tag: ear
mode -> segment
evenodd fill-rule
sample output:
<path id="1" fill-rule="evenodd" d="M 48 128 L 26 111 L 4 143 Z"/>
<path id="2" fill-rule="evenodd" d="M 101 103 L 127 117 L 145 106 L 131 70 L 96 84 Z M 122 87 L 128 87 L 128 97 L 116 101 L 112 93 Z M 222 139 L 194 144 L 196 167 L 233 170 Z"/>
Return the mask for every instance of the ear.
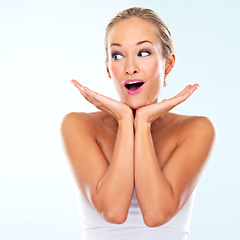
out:
<path id="1" fill-rule="evenodd" d="M 170 73 L 173 68 L 175 64 L 175 56 L 173 53 L 168 60 L 167 59 L 165 70 L 165 74 L 166 74 Z"/>
<path id="2" fill-rule="evenodd" d="M 107 60 L 105 61 L 106 69 L 107 73 L 109 78 L 111 79 L 111 76 L 108 65 L 108 61 Z"/>

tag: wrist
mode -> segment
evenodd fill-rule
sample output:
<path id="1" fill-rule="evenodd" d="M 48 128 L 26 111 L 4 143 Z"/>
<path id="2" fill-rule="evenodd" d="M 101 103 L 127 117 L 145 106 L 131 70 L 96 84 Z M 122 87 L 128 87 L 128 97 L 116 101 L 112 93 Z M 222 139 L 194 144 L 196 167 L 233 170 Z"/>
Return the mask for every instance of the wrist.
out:
<path id="1" fill-rule="evenodd" d="M 151 123 L 146 119 L 140 116 L 137 116 L 137 114 L 134 120 L 134 125 L 135 129 L 138 127 L 148 127 L 148 129 L 151 125 Z"/>
<path id="2" fill-rule="evenodd" d="M 118 120 L 118 124 L 121 125 L 122 123 L 122 125 L 130 123 L 132 126 L 134 122 L 134 117 L 131 111 L 131 113 L 127 113 L 127 112 L 121 116 L 120 117 Z"/>

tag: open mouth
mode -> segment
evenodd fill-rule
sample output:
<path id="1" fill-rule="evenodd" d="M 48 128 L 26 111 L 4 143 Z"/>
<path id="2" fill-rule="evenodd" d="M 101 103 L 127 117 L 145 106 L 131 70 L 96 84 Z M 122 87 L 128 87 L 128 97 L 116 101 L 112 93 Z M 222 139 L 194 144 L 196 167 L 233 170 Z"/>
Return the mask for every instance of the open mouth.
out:
<path id="1" fill-rule="evenodd" d="M 130 94 L 135 94 L 139 93 L 143 86 L 145 82 L 141 80 L 136 79 L 134 80 L 130 80 L 126 81 L 126 83 L 124 84 L 126 91 Z"/>
<path id="2" fill-rule="evenodd" d="M 126 84 L 125 86 L 128 90 L 133 91 L 135 91 L 139 88 L 145 83 L 143 82 L 139 82 L 141 81 L 137 82 L 131 82 Z"/>

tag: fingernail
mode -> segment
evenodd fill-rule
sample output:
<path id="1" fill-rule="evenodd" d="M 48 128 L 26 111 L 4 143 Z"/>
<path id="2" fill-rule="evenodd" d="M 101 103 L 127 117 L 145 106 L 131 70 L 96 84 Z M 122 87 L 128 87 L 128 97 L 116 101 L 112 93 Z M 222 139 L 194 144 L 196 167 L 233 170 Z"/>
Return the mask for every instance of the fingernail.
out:
<path id="1" fill-rule="evenodd" d="M 76 84 L 75 80 L 70 80 L 71 83 L 75 85 L 73 86 L 76 86 Z"/>
<path id="2" fill-rule="evenodd" d="M 79 85 L 77 81 L 73 79 L 72 78 L 71 83 L 77 88 L 79 88 Z M 80 88 L 82 88 L 81 85 Z"/>

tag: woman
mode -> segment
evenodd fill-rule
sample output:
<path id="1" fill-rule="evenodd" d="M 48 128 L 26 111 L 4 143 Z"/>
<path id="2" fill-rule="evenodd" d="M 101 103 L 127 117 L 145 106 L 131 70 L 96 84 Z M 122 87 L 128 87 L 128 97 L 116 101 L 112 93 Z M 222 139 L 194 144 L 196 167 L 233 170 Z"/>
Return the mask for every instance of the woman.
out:
<path id="1" fill-rule="evenodd" d="M 207 161 L 214 137 L 214 129 L 212 124 L 206 117 L 186 116 L 170 113 L 175 106 L 185 101 L 197 89 L 198 84 L 190 85 L 173 98 L 158 102 L 158 98 L 165 84 L 166 77 L 171 71 L 175 62 L 175 57 L 172 38 L 171 34 L 166 25 L 152 10 L 140 8 L 130 8 L 119 13 L 109 24 L 106 30 L 106 67 L 108 75 L 112 80 L 120 98 L 119 102 L 92 91 L 75 80 L 71 80 L 86 100 L 96 106 L 101 111 L 90 113 L 68 113 L 62 121 L 62 133 L 67 154 L 80 192 L 82 223 L 84 239 L 159 239 L 170 240 L 177 239 L 182 240 L 188 237 L 192 205 L 194 196 L 193 192 L 200 178 Z"/>

